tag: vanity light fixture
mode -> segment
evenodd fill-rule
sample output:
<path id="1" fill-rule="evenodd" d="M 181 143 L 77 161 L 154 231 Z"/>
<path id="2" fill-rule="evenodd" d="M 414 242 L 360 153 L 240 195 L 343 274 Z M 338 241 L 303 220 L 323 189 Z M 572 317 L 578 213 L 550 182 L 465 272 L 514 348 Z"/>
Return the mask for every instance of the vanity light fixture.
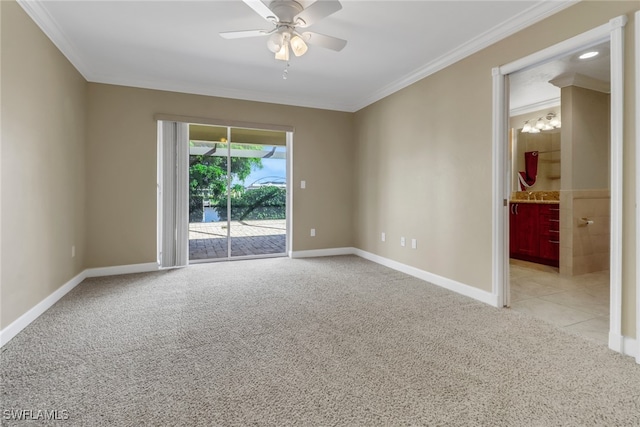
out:
<path id="1" fill-rule="evenodd" d="M 559 128 L 561 127 L 561 123 L 558 117 L 557 117 L 554 113 L 549 121 L 549 125 L 553 127 L 554 128 Z"/>
<path id="2" fill-rule="evenodd" d="M 561 127 L 561 123 L 559 117 L 554 113 L 549 113 L 545 116 L 541 117 L 534 121 L 533 126 L 530 122 L 533 120 L 527 120 L 524 125 L 521 131 L 523 133 L 539 133 L 543 131 L 556 129 Z"/>

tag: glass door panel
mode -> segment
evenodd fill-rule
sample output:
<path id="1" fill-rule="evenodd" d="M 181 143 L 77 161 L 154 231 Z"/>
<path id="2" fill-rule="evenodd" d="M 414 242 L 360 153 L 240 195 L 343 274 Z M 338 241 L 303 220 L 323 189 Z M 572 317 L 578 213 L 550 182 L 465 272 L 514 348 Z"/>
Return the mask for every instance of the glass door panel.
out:
<path id="1" fill-rule="evenodd" d="M 234 257 L 251 257 L 286 253 L 286 132 L 198 125 L 190 125 L 189 188 L 189 259 L 193 261 Z"/>
<path id="2" fill-rule="evenodd" d="M 203 126 L 192 126 L 190 128 L 189 183 L 189 260 L 197 260 L 223 258 L 228 257 L 228 237 L 227 208 L 228 186 L 228 155 L 227 128 L 208 126 L 206 139 L 194 139 L 194 137 L 203 137 L 197 130 Z"/>
<path id="3" fill-rule="evenodd" d="M 232 143 L 230 148 L 232 176 L 230 195 L 231 221 L 230 220 L 231 257 L 246 257 L 286 253 L 286 132 L 231 128 Z"/>

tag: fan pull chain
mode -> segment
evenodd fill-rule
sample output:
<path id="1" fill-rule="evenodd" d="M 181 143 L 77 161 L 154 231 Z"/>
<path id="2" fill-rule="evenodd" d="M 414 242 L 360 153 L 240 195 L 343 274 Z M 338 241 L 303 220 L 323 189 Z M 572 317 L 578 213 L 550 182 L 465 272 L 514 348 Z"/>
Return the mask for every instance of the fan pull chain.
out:
<path id="1" fill-rule="evenodd" d="M 284 81 L 285 80 L 288 78 L 288 68 L 290 67 L 290 63 L 288 61 L 286 65 L 286 66 L 283 72 L 283 73 L 282 77 Z"/>

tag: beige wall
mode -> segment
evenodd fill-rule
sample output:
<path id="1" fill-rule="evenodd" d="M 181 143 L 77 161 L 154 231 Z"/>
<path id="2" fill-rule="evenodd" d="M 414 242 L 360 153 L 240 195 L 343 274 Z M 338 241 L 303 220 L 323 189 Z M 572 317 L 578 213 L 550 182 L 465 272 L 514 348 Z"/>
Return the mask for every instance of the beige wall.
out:
<path id="1" fill-rule="evenodd" d="M 83 270 L 85 246 L 84 197 L 85 192 L 84 175 L 84 128 L 86 104 L 86 83 L 83 78 L 15 2 L 4 1 L 0 3 L 1 15 L 1 43 L 2 57 L 1 72 L 2 136 L 1 183 L 2 215 L 1 238 L 2 254 L 0 327 L 4 328 Z M 76 245 L 76 257 L 71 259 L 71 246 Z"/>
<path id="2" fill-rule="evenodd" d="M 608 189 L 610 176 L 610 128 L 609 124 L 610 108 L 610 98 L 609 94 L 574 86 L 569 86 L 561 89 L 562 108 L 563 123 L 562 132 L 562 170 L 565 177 L 562 183 L 562 190 Z"/>
<path id="3" fill-rule="evenodd" d="M 353 204 L 353 114 L 346 113 L 142 89 L 90 83 L 89 87 L 88 138 L 86 151 L 87 205 L 87 267 L 99 267 L 152 262 L 156 261 L 156 122 L 153 116 L 158 113 L 215 119 L 291 126 L 295 127 L 293 147 L 293 251 L 353 246 L 352 218 Z M 316 237 L 309 237 L 311 227 L 316 229 Z M 300 180 L 306 180 L 306 189 L 300 189 Z"/>
<path id="4" fill-rule="evenodd" d="M 469 63 L 461 67 L 452 67 L 423 80 L 357 113 L 357 210 L 357 246 L 362 249 L 487 291 L 491 290 L 491 148 L 490 144 L 491 126 L 491 74 L 488 68 L 489 86 L 483 84 L 485 75 L 468 71 L 473 61 L 463 61 Z M 417 240 L 418 248 L 400 247 L 400 237 Z M 489 99 L 489 108 L 477 110 L 475 100 Z M 380 232 L 386 232 L 386 242 L 381 242 Z M 488 144 L 484 144 L 482 135 L 488 135 Z"/>
<path id="5" fill-rule="evenodd" d="M 610 192 L 609 188 L 610 174 L 610 95 L 577 86 L 568 86 L 561 89 L 563 123 L 562 132 L 562 166 L 561 223 L 560 273 L 564 275 L 578 275 L 600 271 L 608 270 L 610 266 Z M 594 223 L 585 225 L 584 218 Z"/>
<path id="6" fill-rule="evenodd" d="M 626 13 L 629 19 L 625 32 L 625 93 L 632 94 L 634 86 L 633 56 L 634 11 L 638 9 L 637 2 L 608 2 L 582 2 L 516 34 L 356 113 L 357 156 L 356 201 L 356 244 L 360 248 L 487 291 L 491 290 L 491 275 L 492 121 L 492 68 L 518 59 L 608 22 L 612 18 Z M 634 107 L 628 96 L 625 106 L 624 150 L 625 156 L 623 291 L 623 335 L 635 336 L 635 261 L 634 178 Z M 400 247 L 399 236 L 418 237 L 417 250 Z M 387 231 L 387 241 L 382 243 L 379 236 L 382 231 Z"/>

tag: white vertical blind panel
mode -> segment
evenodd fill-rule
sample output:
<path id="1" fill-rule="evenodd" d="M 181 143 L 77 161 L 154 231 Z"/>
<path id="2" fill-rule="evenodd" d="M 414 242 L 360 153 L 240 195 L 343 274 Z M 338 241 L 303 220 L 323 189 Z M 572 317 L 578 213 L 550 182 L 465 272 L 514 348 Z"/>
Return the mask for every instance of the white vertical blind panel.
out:
<path id="1" fill-rule="evenodd" d="M 176 123 L 176 161 L 175 168 L 176 172 L 175 205 L 175 219 L 176 237 L 175 260 L 176 266 L 186 266 L 188 263 L 188 242 L 189 238 L 188 234 L 189 214 L 189 193 L 188 189 L 189 171 L 189 123 Z"/>
<path id="2" fill-rule="evenodd" d="M 161 151 L 161 209 L 161 267 L 167 268 L 187 265 L 188 255 L 188 124 L 182 123 L 163 121 L 160 127 Z"/>

